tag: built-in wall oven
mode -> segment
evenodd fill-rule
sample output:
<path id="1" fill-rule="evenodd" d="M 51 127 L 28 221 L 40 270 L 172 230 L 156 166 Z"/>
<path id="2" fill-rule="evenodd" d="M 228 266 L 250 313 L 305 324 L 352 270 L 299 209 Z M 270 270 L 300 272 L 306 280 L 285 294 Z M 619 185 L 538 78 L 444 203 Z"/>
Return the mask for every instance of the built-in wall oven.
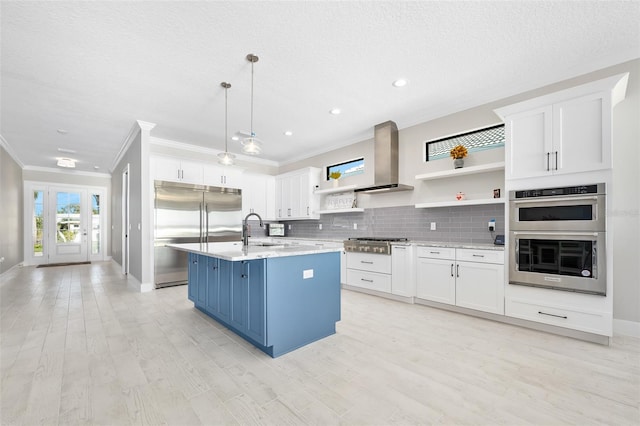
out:
<path id="1" fill-rule="evenodd" d="M 509 195 L 510 223 L 509 284 L 524 285 L 602 295 L 606 295 L 605 253 L 606 227 L 605 215 L 606 207 L 605 184 L 594 184 L 579 186 L 513 191 Z"/>

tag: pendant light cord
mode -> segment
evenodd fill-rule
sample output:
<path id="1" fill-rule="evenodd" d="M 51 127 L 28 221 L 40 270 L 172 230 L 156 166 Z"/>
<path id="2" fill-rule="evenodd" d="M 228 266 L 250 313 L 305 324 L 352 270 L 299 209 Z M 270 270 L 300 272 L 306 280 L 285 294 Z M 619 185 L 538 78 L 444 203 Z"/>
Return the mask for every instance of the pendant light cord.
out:
<path id="1" fill-rule="evenodd" d="M 225 86 L 225 153 L 228 153 L 228 149 L 227 142 L 228 139 L 227 134 L 227 128 L 228 100 L 228 88 L 229 87 Z"/>
<path id="2" fill-rule="evenodd" d="M 251 64 L 251 119 L 250 123 L 251 133 L 251 137 L 255 137 L 253 130 L 253 119 L 254 99 L 254 62 L 252 59 Z"/>

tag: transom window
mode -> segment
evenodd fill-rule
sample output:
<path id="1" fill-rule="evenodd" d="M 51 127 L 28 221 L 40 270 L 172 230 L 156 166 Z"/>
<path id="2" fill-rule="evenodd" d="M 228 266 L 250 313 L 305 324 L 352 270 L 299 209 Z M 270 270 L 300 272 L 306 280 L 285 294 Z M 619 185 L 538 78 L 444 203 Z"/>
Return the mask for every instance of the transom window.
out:
<path id="1" fill-rule="evenodd" d="M 425 161 L 429 161 L 444 158 L 449 158 L 451 149 L 458 145 L 462 145 L 467 148 L 469 153 L 502 147 L 504 147 L 505 143 L 504 124 L 501 124 L 489 127 L 439 139 L 426 142 L 426 156 Z"/>
<path id="2" fill-rule="evenodd" d="M 327 165 L 326 172 L 326 180 L 330 180 L 330 174 L 334 172 L 340 172 L 340 179 L 346 177 L 355 175 L 360 174 L 364 172 L 364 158 L 359 158 L 357 159 L 328 166 Z"/>

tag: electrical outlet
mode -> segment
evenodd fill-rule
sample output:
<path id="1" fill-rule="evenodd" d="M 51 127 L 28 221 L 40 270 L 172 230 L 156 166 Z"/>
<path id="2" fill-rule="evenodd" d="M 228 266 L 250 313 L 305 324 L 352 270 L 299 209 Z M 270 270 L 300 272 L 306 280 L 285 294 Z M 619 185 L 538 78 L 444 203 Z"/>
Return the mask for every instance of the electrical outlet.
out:
<path id="1" fill-rule="evenodd" d="M 321 230 L 322 230 L 323 226 L 321 223 L 318 225 L 318 229 Z"/>
<path id="2" fill-rule="evenodd" d="M 290 223 L 288 226 L 288 230 L 291 230 L 292 229 L 292 225 Z"/>
<path id="3" fill-rule="evenodd" d="M 436 229 L 436 222 L 431 222 L 430 225 L 430 230 L 435 231 Z"/>
<path id="4" fill-rule="evenodd" d="M 354 223 L 353 225 L 353 229 L 356 230 L 357 230 L 357 223 Z"/>
<path id="5" fill-rule="evenodd" d="M 488 229 L 490 232 L 494 232 L 496 227 L 496 224 L 495 219 L 491 219 L 488 223 Z"/>

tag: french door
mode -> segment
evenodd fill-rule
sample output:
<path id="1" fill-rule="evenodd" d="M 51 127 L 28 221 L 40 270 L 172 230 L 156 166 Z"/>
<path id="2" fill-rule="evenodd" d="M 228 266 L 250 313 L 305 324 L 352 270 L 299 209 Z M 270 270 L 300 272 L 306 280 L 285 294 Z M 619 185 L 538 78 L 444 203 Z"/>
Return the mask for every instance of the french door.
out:
<path id="1" fill-rule="evenodd" d="M 30 264 L 38 264 L 80 262 L 94 260 L 104 260 L 105 251 L 104 242 L 106 218 L 106 189 L 75 186 L 53 186 L 30 183 L 25 186 L 25 215 L 29 217 L 30 227 L 26 226 L 25 260 Z"/>

